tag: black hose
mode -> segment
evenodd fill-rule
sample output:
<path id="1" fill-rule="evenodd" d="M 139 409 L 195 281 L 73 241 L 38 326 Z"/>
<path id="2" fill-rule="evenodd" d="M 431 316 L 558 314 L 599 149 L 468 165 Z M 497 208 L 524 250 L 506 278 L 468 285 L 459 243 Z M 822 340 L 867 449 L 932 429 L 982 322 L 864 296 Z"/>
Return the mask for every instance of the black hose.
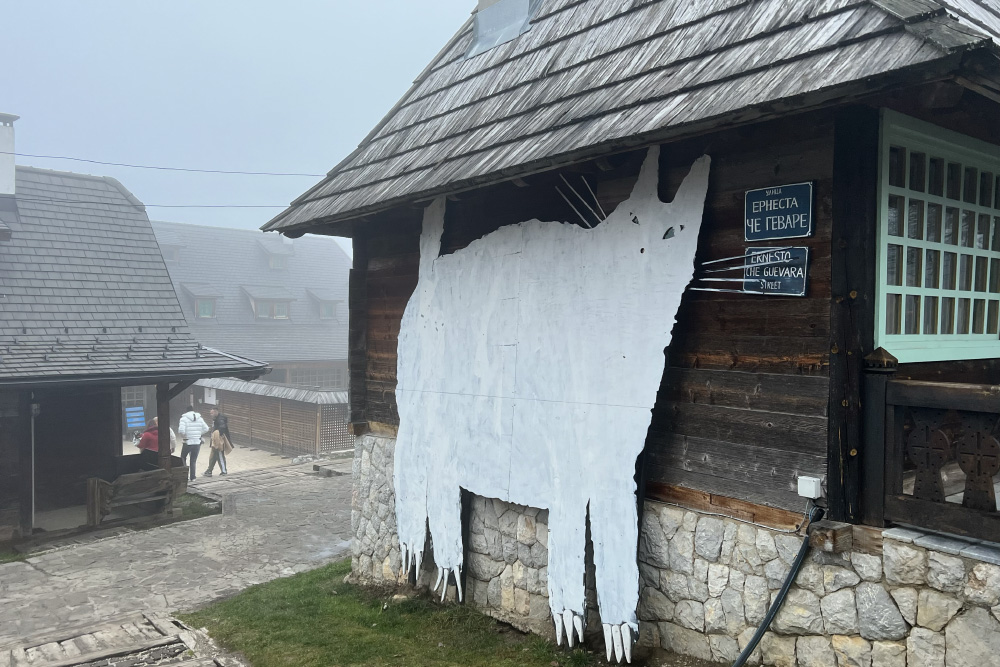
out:
<path id="1" fill-rule="evenodd" d="M 770 607 L 764 619 L 749 642 L 737 658 L 731 667 L 743 667 L 750 656 L 756 648 L 782 605 L 792 584 L 799 572 L 809 549 L 809 539 L 808 530 L 789 572 L 781 588 Z M 824 513 L 824 509 L 814 506 L 809 515 L 809 526 L 821 519 Z"/>

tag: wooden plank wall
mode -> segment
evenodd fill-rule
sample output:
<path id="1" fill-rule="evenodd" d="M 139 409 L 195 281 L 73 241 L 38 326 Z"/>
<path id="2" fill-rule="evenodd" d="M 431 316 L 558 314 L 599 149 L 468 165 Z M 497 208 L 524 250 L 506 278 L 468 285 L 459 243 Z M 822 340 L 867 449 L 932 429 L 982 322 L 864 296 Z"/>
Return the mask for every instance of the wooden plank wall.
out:
<path id="1" fill-rule="evenodd" d="M 706 151 L 714 158 L 698 261 L 743 254 L 743 195 L 747 189 L 804 181 L 816 182 L 815 236 L 794 243 L 811 247 L 810 280 L 806 298 L 719 294 L 689 291 L 684 297 L 647 444 L 649 482 L 685 487 L 798 511 L 804 505 L 794 492 L 797 473 L 823 474 L 826 469 L 830 315 L 830 257 L 833 115 L 826 112 L 724 132 L 665 147 L 661 155 L 661 198 L 669 201 L 693 160 Z M 364 414 L 359 416 L 352 386 L 352 420 L 391 428 L 399 423 L 394 398 L 397 336 L 402 312 L 417 280 L 420 209 L 396 210 L 391 217 L 364 223 L 365 302 L 352 302 L 352 330 L 365 333 Z M 449 199 L 442 246 L 448 253 L 503 225 L 533 218 L 573 221 L 578 219 L 556 192 L 558 174 L 538 174 L 516 184 L 508 183 Z M 629 194 L 645 151 L 633 151 L 563 171 L 576 184 L 583 175 L 596 190 L 605 210 L 611 209 Z M 361 351 L 360 340 L 351 349 Z"/>

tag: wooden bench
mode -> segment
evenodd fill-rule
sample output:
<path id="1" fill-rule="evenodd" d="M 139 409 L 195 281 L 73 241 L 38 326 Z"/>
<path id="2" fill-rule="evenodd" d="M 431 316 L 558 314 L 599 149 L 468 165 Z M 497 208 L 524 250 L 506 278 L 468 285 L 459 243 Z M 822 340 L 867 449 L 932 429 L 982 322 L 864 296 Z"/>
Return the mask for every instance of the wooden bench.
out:
<path id="1" fill-rule="evenodd" d="M 98 526 L 114 509 L 147 503 L 157 503 L 157 509 L 147 514 L 157 514 L 167 511 L 172 505 L 174 498 L 186 491 L 189 467 L 181 466 L 166 470 L 158 469 L 120 475 L 112 483 L 99 478 L 88 478 L 87 483 L 87 522 L 89 526 Z"/>

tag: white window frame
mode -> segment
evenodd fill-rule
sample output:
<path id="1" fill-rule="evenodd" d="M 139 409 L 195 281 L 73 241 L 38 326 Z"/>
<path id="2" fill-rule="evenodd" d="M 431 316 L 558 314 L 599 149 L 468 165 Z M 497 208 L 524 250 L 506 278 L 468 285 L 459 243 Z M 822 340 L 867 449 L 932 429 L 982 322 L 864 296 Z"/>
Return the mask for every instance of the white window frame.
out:
<path id="1" fill-rule="evenodd" d="M 1000 299 L 1000 293 L 990 292 L 990 271 L 995 270 L 990 259 L 1000 259 L 1000 251 L 989 249 L 994 232 L 987 235 L 986 249 L 941 243 L 926 241 L 927 217 L 925 213 L 923 240 L 908 239 L 905 219 L 901 221 L 902 237 L 888 234 L 890 195 L 911 197 L 942 206 L 941 237 L 943 242 L 946 206 L 959 209 L 958 225 L 960 229 L 963 209 L 991 215 L 993 226 L 1000 225 L 1000 209 L 967 203 L 961 195 L 959 201 L 929 194 L 929 186 L 923 193 L 889 185 L 890 146 L 901 146 L 908 149 L 904 169 L 909 186 L 909 154 L 911 150 L 926 153 L 928 158 L 944 158 L 946 170 L 949 161 L 978 168 L 977 178 L 985 171 L 993 173 L 994 205 L 1000 185 L 1000 147 L 885 109 L 882 113 L 880 139 L 879 191 L 875 320 L 875 345 L 886 349 L 902 363 L 932 362 L 1000 357 L 1000 335 L 988 332 L 990 301 Z M 886 332 L 888 294 L 901 294 L 901 333 L 906 330 L 906 295 L 920 296 L 922 307 L 926 296 L 938 296 L 938 331 L 941 331 L 942 297 L 949 297 L 960 298 L 969 298 L 970 334 L 923 334 L 923 306 L 919 318 L 919 334 L 890 334 Z M 942 251 L 938 256 L 939 288 L 906 287 L 907 246 Z M 957 253 L 956 261 L 960 263 L 962 254 L 972 254 L 972 290 L 961 290 L 960 275 L 956 275 L 956 290 L 943 290 L 943 251 Z M 902 244 L 903 286 L 889 286 L 887 278 L 889 243 Z M 987 257 L 986 292 L 975 292 L 975 257 Z M 973 310 L 976 298 L 985 300 L 983 333 L 972 333 Z M 922 284 L 926 267 L 926 252 L 922 252 L 920 271 Z M 945 192 L 947 196 L 947 174 L 945 170 Z M 929 182 L 929 165 L 924 171 Z M 903 216 L 909 209 L 904 203 Z M 972 232 L 975 246 L 975 223 Z"/>

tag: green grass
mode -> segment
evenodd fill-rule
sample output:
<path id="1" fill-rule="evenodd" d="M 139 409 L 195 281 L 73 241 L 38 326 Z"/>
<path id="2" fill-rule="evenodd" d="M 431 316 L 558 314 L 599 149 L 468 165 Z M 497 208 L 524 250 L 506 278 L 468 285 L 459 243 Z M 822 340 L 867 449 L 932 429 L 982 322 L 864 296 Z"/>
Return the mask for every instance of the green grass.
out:
<path id="1" fill-rule="evenodd" d="M 350 572 L 349 559 L 309 572 L 255 586 L 232 598 L 180 618 L 194 627 L 206 627 L 213 638 L 229 650 L 243 653 L 255 667 L 325 667 L 355 665 L 370 667 L 406 666 L 521 667 L 548 667 L 556 663 L 564 667 L 585 667 L 597 664 L 597 656 L 579 649 L 572 652 L 560 650 L 539 637 L 521 634 L 463 605 L 440 605 L 419 597 L 396 603 L 361 588 L 343 583 L 344 576 Z"/>
<path id="2" fill-rule="evenodd" d="M 175 499 L 174 504 L 174 509 L 181 509 L 180 520 L 190 520 L 221 513 L 221 508 L 219 504 L 210 501 L 198 495 L 191 493 L 185 493 Z"/>
<path id="3" fill-rule="evenodd" d="M 25 560 L 27 556 L 16 551 L 0 549 L 0 564 Z"/>

